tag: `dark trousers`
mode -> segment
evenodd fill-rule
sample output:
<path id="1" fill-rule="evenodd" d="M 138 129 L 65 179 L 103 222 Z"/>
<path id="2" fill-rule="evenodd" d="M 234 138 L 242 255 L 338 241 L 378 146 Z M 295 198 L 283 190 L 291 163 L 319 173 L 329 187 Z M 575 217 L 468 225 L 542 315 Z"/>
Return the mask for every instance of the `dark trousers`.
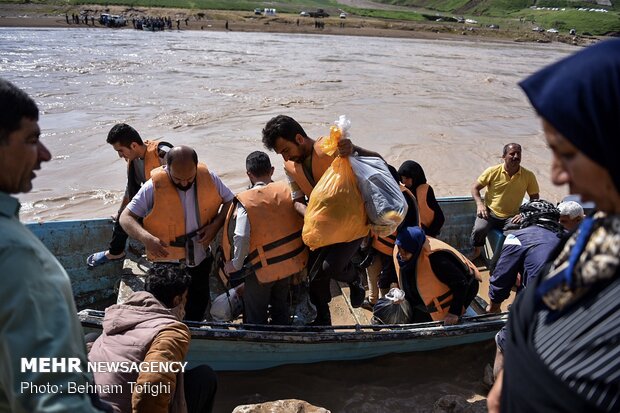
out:
<path id="1" fill-rule="evenodd" d="M 205 312 L 210 301 L 210 292 L 209 281 L 213 258 L 212 254 L 208 254 L 206 258 L 198 265 L 194 267 L 186 267 L 186 272 L 191 278 L 191 284 L 188 293 L 188 299 L 185 308 L 186 314 L 184 319 L 191 321 L 203 321 Z"/>
<path id="2" fill-rule="evenodd" d="M 194 368 L 186 370 L 184 374 L 184 390 L 188 413 L 212 413 L 215 396 L 217 389 L 217 377 L 214 371 L 208 365 L 200 365 Z"/>
<path id="3" fill-rule="evenodd" d="M 268 324 L 268 307 L 271 306 L 271 324 L 278 325 L 286 325 L 290 324 L 289 298 L 289 285 L 291 277 L 268 283 L 263 284 L 259 283 L 255 273 L 253 272 L 246 277 L 243 296 L 244 306 L 244 322 L 251 324 Z"/>
<path id="4" fill-rule="evenodd" d="M 395 268 L 394 263 L 393 257 L 382 253 L 378 253 L 375 257 L 375 259 L 380 259 L 381 263 L 381 271 L 378 278 L 378 287 L 381 289 L 389 289 L 392 283 L 398 283 L 398 280 Z"/>
<path id="5" fill-rule="evenodd" d="M 503 229 L 506 224 L 512 217 L 506 218 L 499 218 L 494 214 L 487 208 L 489 215 L 489 219 L 484 219 L 476 216 L 470 239 L 473 247 L 480 247 L 484 245 L 485 239 L 487 235 L 491 229 L 497 229 L 503 232 Z"/>
<path id="6" fill-rule="evenodd" d="M 117 217 L 116 221 L 114 222 L 112 238 L 108 249 L 110 254 L 114 255 L 118 255 L 122 254 L 125 250 L 128 237 L 127 233 L 122 228 Z M 122 211 L 119 211 L 119 218 Z"/>
<path id="7" fill-rule="evenodd" d="M 352 258 L 359 248 L 364 238 L 362 238 L 346 243 L 339 243 L 320 248 L 311 253 L 309 269 L 311 267 L 311 272 L 310 277 L 314 276 L 310 284 L 309 293 L 311 302 L 317 307 L 317 316 L 315 322 L 318 325 L 331 325 L 331 317 L 329 309 L 329 303 L 331 300 L 330 284 L 332 279 L 339 281 L 350 283 L 359 280 L 359 276 L 351 261 Z"/>

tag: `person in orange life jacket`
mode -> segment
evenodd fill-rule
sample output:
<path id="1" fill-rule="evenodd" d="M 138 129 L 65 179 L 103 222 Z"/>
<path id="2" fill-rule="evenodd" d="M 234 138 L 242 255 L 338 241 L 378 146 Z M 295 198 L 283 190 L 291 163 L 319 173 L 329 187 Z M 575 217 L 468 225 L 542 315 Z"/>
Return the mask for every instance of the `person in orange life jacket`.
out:
<path id="1" fill-rule="evenodd" d="M 152 170 L 162 165 L 166 154 L 172 145 L 166 142 L 150 141 L 143 141 L 138 132 L 132 127 L 124 123 L 120 123 L 113 126 L 109 132 L 106 140 L 118 154 L 122 158 L 128 162 L 127 175 L 127 182 L 124 196 L 116 217 L 113 228 L 112 239 L 107 250 L 94 253 L 87 258 L 88 267 L 94 267 L 124 258 L 127 239 L 127 234 L 120 225 L 119 218 L 125 207 L 138 191 L 143 183 L 150 178 L 150 174 Z"/>
<path id="2" fill-rule="evenodd" d="M 491 229 L 503 230 L 504 226 L 509 223 L 518 224 L 520 217 L 518 209 L 526 192 L 531 200 L 539 199 L 539 187 L 535 175 L 528 169 L 521 167 L 522 149 L 518 143 L 509 143 L 503 147 L 503 163 L 487 168 L 472 185 L 471 194 L 477 206 L 476 217 L 471 235 L 471 243 L 474 248 L 472 259 L 477 258 L 480 254 L 482 245 L 484 245 L 485 238 Z M 486 187 L 484 201 L 480 195 L 480 190 Z"/>
<path id="3" fill-rule="evenodd" d="M 436 244 L 438 240 L 426 236 L 420 227 L 408 227 L 400 230 L 396 238 L 397 253 L 396 257 L 399 266 L 401 285 L 411 303 L 415 313 L 413 322 L 420 322 L 436 320 L 443 315 L 444 325 L 453 325 L 458 323 L 460 317 L 478 293 L 479 283 L 476 277 L 472 275 L 470 269 L 473 264 L 466 262 L 466 257 L 460 257 L 448 250 L 452 247 L 439 241 L 437 250 L 432 248 L 430 242 Z M 435 297 L 433 292 L 439 290 L 445 290 L 446 286 L 451 297 Z M 437 308 L 440 301 L 446 304 Z M 431 314 L 429 307 L 436 309 Z M 424 299 L 430 295 L 432 299 Z"/>
<path id="4" fill-rule="evenodd" d="M 147 249 L 147 258 L 153 261 L 185 262 L 188 274 L 193 278 L 186 308 L 186 320 L 203 320 L 205 311 L 209 301 L 209 277 L 211 266 L 213 260 L 209 245 L 223 224 L 233 198 L 232 192 L 226 187 L 215 173 L 208 171 L 206 165 L 198 162 L 197 154 L 192 148 L 185 146 L 177 146 L 170 150 L 166 159 L 167 165 L 154 171 L 150 180 L 146 182 L 123 211 L 120 218 L 121 225 L 130 236 L 142 242 Z M 144 218 L 143 225 L 137 220 Z"/>
<path id="5" fill-rule="evenodd" d="M 145 282 L 145 290 L 132 293 L 124 303 L 110 306 L 106 309 L 103 324 L 103 332 L 92 344 L 89 354 L 89 362 L 108 362 L 163 363 L 169 365 L 183 363 L 187 355 L 191 339 L 189 328 L 182 321 L 191 281 L 190 277 L 179 266 L 155 263 L 148 272 Z M 170 371 L 95 371 L 96 384 L 103 386 L 121 386 L 122 392 L 109 392 L 101 395 L 102 399 L 111 404 L 116 412 L 157 413 L 172 412 L 211 412 L 217 387 L 217 377 L 208 365 L 200 365 L 190 369 L 176 372 Z M 142 391 L 136 385 L 132 391 L 131 382 L 141 385 L 161 386 L 164 390 L 157 393 L 148 390 Z"/>
<path id="6" fill-rule="evenodd" d="M 289 303 L 290 282 L 291 276 L 303 270 L 307 264 L 308 252 L 301 239 L 301 230 L 303 226 L 303 219 L 295 210 L 288 185 L 284 182 L 272 182 L 273 169 L 268 154 L 256 150 L 246 157 L 246 171 L 251 183 L 252 188 L 236 196 L 236 217 L 233 241 L 234 252 L 230 260 L 225 263 L 224 270 L 229 276 L 249 266 L 244 284 L 244 322 L 251 324 L 268 324 L 269 312 L 271 316 L 271 324 L 280 325 L 290 324 Z M 278 255 L 272 255 L 267 245 L 277 242 L 281 244 L 275 250 Z M 296 233 L 297 237 L 285 243 L 280 242 Z M 278 259 L 290 254 L 286 260 Z"/>
<path id="7" fill-rule="evenodd" d="M 427 182 L 423 168 L 416 162 L 412 160 L 406 160 L 400 167 L 398 171 L 402 183 L 415 195 L 418 205 L 420 217 L 420 225 L 427 235 L 433 237 L 439 236 L 441 228 L 445 222 L 445 218 L 442 210 L 435 197 L 433 189 Z"/>
<path id="8" fill-rule="evenodd" d="M 386 237 L 381 237 L 373 236 L 371 245 L 364 262 L 360 264 L 363 268 L 367 266 L 366 271 L 368 279 L 369 294 L 362 305 L 364 309 L 372 310 L 378 299 L 386 295 L 393 283 L 398 283 L 393 257 L 394 245 L 398 231 L 401 228 L 419 225 L 419 215 L 417 202 L 414 195 L 404 185 L 400 184 L 400 176 L 395 168 L 388 164 L 388 168 L 394 179 L 398 182 L 407 202 L 408 207 L 406 215 L 404 219 L 395 232 Z"/>
<path id="9" fill-rule="evenodd" d="M 318 181 L 331 164 L 336 155 L 345 157 L 356 153 L 363 156 L 381 157 L 378 154 L 353 145 L 350 139 L 341 139 L 338 144 L 338 153 L 332 157 L 322 152 L 319 146 L 322 137 L 315 141 L 309 137 L 299 123 L 292 118 L 284 115 L 280 115 L 269 120 L 262 132 L 262 141 L 265 147 L 281 155 L 285 162 L 284 166 L 296 209 L 303 217 L 306 209 L 307 199 Z M 331 317 L 328 304 L 331 300 L 330 283 L 332 279 L 349 283 L 352 307 L 358 307 L 362 305 L 365 293 L 358 274 L 350 260 L 361 245 L 363 238 L 351 242 L 334 244 L 316 250 L 311 253 L 309 267 L 317 270 L 311 275 L 310 297 L 317 310 L 316 325 L 331 325 Z"/>

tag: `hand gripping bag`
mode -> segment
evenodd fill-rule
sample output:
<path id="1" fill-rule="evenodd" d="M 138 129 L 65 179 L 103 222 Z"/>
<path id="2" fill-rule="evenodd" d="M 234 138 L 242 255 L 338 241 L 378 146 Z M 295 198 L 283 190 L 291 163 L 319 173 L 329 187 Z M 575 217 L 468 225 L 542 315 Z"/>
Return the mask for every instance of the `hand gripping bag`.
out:
<path id="1" fill-rule="evenodd" d="M 302 235 L 304 243 L 312 250 L 325 246 L 345 242 L 349 242 L 366 236 L 369 231 L 364 203 L 358 188 L 356 179 L 349 162 L 348 158 L 337 157 L 320 179 L 312 191 L 305 214 Z M 336 151 L 338 142 L 342 136 L 346 136 L 340 128 L 332 126 L 326 145 L 322 148 L 327 154 L 332 154 Z"/>
<path id="2" fill-rule="evenodd" d="M 410 303 L 406 300 L 404 291 L 397 288 L 392 288 L 385 297 L 380 298 L 375 305 L 373 309 L 373 324 L 407 324 L 412 322 L 412 311 Z"/>
<path id="3" fill-rule="evenodd" d="M 373 157 L 350 157 L 351 167 L 356 176 L 359 188 L 363 198 L 368 218 L 371 224 L 371 229 L 377 236 L 387 236 L 395 232 L 399 224 L 404 220 L 408 208 L 406 200 L 398 184 L 389 171 L 386 164 L 381 158 Z"/>

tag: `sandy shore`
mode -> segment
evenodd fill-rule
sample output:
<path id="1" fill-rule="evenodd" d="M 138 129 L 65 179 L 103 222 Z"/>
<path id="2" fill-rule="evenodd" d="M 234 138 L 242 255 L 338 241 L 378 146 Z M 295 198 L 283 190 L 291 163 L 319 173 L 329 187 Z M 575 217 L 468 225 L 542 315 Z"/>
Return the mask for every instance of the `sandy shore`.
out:
<path id="1" fill-rule="evenodd" d="M 360 18 L 350 15 L 345 19 L 334 17 L 320 19 L 325 26 L 319 30 L 315 26 L 315 19 L 291 14 L 280 14 L 276 16 L 257 16 L 251 12 L 152 8 L 116 6 L 59 6 L 28 4 L 1 4 L 0 9 L 0 27 L 46 27 L 97 28 L 113 30 L 99 24 L 97 20 L 101 13 L 120 14 L 128 18 L 128 24 L 123 29 L 133 29 L 131 19 L 152 16 L 171 17 L 173 30 L 177 30 L 176 19 L 180 20 L 179 30 L 194 30 L 217 31 L 229 30 L 234 31 L 341 35 L 428 39 L 442 39 L 480 41 L 550 42 L 557 41 L 577 45 L 586 45 L 597 39 L 535 32 L 528 30 L 500 30 L 481 27 L 473 27 L 455 23 L 416 22 L 365 18 Z M 71 17 L 74 13 L 89 16 L 88 24 L 74 24 Z M 94 22 L 89 18 L 94 17 Z"/>

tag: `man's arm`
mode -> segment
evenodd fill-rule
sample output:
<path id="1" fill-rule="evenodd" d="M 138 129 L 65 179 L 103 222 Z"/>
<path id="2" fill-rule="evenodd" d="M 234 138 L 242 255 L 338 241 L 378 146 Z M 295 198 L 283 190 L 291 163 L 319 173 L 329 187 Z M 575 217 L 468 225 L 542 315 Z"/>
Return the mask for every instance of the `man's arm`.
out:
<path id="1" fill-rule="evenodd" d="M 341 139 L 338 143 L 338 154 L 342 157 L 349 156 L 355 152 L 360 156 L 377 157 L 383 159 L 381 155 L 375 152 L 353 145 L 351 139 Z"/>
<path id="2" fill-rule="evenodd" d="M 480 190 L 486 186 L 477 181 L 473 183 L 471 190 L 471 194 L 476 204 L 477 213 L 476 211 L 477 217 L 485 219 L 489 218 L 488 212 L 483 200 L 482 199 L 480 194 Z"/>
<path id="3" fill-rule="evenodd" d="M 299 198 L 294 200 L 294 207 L 297 213 L 301 215 L 303 217 L 305 217 L 305 213 L 307 208 L 307 206 L 305 198 Z"/>
<path id="4" fill-rule="evenodd" d="M 146 230 L 143 227 L 138 220 L 139 216 L 133 213 L 129 208 L 125 208 L 121 214 L 120 221 L 121 226 L 130 237 L 134 238 L 143 243 L 148 250 L 156 257 L 165 257 L 169 254 L 167 250 L 168 245 L 164 242 L 151 234 Z"/>
<path id="5" fill-rule="evenodd" d="M 70 283 L 65 273 L 40 260 L 31 248 L 19 246 L 0 250 L 0 277 L 2 284 L 0 291 L 0 319 L 2 323 L 2 336 L 0 343 L 0 391 L 8 405 L 8 411 L 16 413 L 61 411 L 66 412 L 99 412 L 92 405 L 88 393 L 67 391 L 69 384 L 80 386 L 93 383 L 91 374 L 86 372 L 86 359 L 83 333 L 76 315 Z M 59 358 L 79 358 L 82 372 L 64 371 L 44 372 L 22 367 L 22 360 L 36 360 L 40 357 Z M 50 388 L 52 385 L 60 391 L 41 391 L 37 388 Z"/>
<path id="6" fill-rule="evenodd" d="M 212 221 L 199 231 L 199 241 L 204 247 L 208 247 L 224 224 L 226 217 L 231 206 L 234 195 L 229 189 L 214 172 L 210 172 L 213 181 L 223 202 L 219 212 Z"/>
<path id="7" fill-rule="evenodd" d="M 140 385 L 149 383 L 153 386 L 157 387 L 162 383 L 162 388 L 167 390 L 156 395 L 148 391 L 141 392 L 135 391 L 132 394 L 132 411 L 137 412 L 160 413 L 168 413 L 170 410 L 170 406 L 176 390 L 177 378 L 177 374 L 182 374 L 184 373 L 166 372 L 141 372 L 138 377 L 136 383 Z M 145 357 L 144 362 L 149 363 L 165 363 L 169 366 L 173 365 L 169 363 L 180 363 L 184 361 L 189 348 L 190 336 L 189 329 L 183 324 L 173 324 L 160 331 L 153 341 Z M 174 365 L 180 369 L 180 364 Z"/>
<path id="8" fill-rule="evenodd" d="M 250 242 L 250 224 L 246 210 L 241 203 L 238 203 L 236 211 L 236 218 L 233 239 L 233 255 L 230 261 L 225 263 L 224 268 L 225 271 L 229 276 L 231 272 L 238 271 L 242 269 L 245 259 L 248 255 Z"/>
<path id="9" fill-rule="evenodd" d="M 222 204 L 222 205 L 220 210 L 213 220 L 207 225 L 198 232 L 199 236 L 200 236 L 199 241 L 203 246 L 208 247 L 224 224 L 228 211 L 232 204 L 232 200 L 231 200 Z"/>

